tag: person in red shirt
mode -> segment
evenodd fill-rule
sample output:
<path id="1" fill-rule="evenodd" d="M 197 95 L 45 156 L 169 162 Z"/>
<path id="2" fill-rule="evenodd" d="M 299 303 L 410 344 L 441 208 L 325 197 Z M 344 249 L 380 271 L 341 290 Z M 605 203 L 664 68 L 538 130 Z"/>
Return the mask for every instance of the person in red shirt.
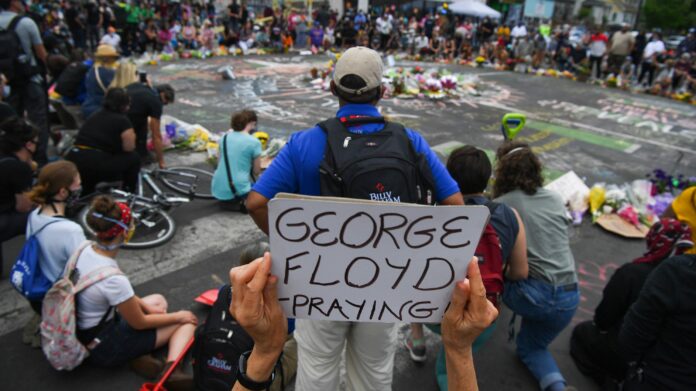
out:
<path id="1" fill-rule="evenodd" d="M 594 78 L 600 79 L 602 75 L 602 60 L 607 50 L 608 39 L 606 35 L 599 30 L 595 30 L 590 37 L 589 44 L 590 58 L 591 70 L 594 70 Z"/>

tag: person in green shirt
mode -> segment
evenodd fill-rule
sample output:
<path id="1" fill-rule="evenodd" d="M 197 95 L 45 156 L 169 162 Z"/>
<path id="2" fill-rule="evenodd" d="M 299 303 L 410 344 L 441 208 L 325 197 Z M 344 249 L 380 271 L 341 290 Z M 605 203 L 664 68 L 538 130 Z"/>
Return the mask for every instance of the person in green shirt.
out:
<path id="1" fill-rule="evenodd" d="M 129 4 L 121 3 L 120 6 L 125 9 L 127 13 L 125 33 L 124 39 L 125 41 L 125 50 L 128 51 L 133 50 L 137 45 L 137 34 L 142 14 L 142 10 L 138 3 L 133 4 Z"/>

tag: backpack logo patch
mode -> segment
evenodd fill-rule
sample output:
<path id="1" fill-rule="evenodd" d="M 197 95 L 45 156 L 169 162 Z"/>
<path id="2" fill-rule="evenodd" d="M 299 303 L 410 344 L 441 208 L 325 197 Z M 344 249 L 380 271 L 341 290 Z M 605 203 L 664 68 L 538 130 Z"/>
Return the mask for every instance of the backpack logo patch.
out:
<path id="1" fill-rule="evenodd" d="M 232 369 L 232 365 L 228 363 L 228 361 L 224 359 L 224 356 L 219 352 L 215 357 L 211 357 L 207 362 L 208 367 L 212 370 L 218 372 L 229 373 Z"/>

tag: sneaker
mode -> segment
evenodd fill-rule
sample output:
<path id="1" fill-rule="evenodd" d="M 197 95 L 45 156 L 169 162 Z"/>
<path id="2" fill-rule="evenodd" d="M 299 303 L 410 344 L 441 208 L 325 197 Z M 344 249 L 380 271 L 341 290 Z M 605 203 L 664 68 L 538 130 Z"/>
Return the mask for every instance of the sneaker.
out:
<path id="1" fill-rule="evenodd" d="M 173 371 L 169 377 L 164 383 L 164 388 L 168 391 L 192 391 L 195 389 L 192 375 L 184 372 L 180 365 Z M 169 368 L 173 365 L 173 362 L 168 362 L 163 369 L 161 373 L 162 377 L 166 373 Z"/>
<path id="2" fill-rule="evenodd" d="M 411 359 L 415 362 L 422 362 L 426 361 L 427 357 L 426 350 L 425 339 L 412 339 L 410 335 L 404 342 L 405 347 L 408 349 Z"/>
<path id="3" fill-rule="evenodd" d="M 141 376 L 148 379 L 156 379 L 157 377 L 162 371 L 164 367 L 164 363 L 162 361 L 155 358 L 152 355 L 148 354 L 136 358 L 130 361 L 130 366 L 132 370 Z"/>

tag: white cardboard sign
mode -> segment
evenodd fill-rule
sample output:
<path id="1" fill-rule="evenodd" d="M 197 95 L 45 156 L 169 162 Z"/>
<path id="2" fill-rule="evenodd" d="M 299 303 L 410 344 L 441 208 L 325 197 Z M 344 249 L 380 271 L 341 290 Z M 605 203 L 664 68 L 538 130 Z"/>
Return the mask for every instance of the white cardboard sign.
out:
<path id="1" fill-rule="evenodd" d="M 488 208 L 480 206 L 427 206 L 333 198 L 296 196 L 281 194 L 269 202 L 269 227 L 273 274 L 279 278 L 278 289 L 279 300 L 287 317 L 366 322 L 440 322 L 448 305 L 454 284 L 463 278 L 489 216 Z"/>

